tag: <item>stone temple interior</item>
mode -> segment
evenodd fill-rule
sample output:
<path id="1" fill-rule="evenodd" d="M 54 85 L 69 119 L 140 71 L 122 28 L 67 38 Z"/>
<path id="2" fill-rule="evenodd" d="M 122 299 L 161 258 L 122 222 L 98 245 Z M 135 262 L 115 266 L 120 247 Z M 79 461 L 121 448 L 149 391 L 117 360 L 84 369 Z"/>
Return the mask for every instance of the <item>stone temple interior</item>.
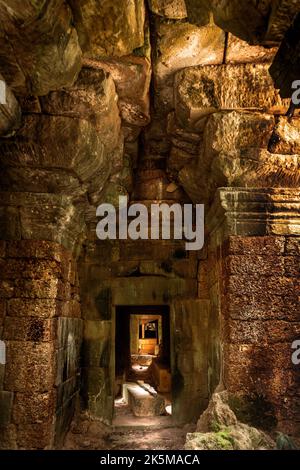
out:
<path id="1" fill-rule="evenodd" d="M 300 0 L 0 0 L 0 449 L 126 448 L 245 449 L 273 449 L 300 445 L 300 356 L 295 350 L 300 341 L 300 133 L 299 94 L 300 66 Z M 187 251 L 183 239 L 98 239 L 96 209 L 103 202 L 117 206 L 120 195 L 149 207 L 154 203 L 205 205 L 205 240 L 202 249 Z M 125 430 L 122 442 L 113 441 L 117 429 Z"/>

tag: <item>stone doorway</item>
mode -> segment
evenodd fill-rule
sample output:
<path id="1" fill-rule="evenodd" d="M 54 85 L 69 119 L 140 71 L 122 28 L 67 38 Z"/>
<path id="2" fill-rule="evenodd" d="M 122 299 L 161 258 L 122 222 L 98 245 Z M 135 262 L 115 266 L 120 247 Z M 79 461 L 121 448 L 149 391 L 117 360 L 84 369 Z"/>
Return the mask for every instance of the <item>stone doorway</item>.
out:
<path id="1" fill-rule="evenodd" d="M 114 399 L 114 425 L 125 424 L 146 425 L 157 424 L 158 421 L 163 423 L 165 418 L 171 419 L 172 409 L 171 351 L 170 342 L 170 314 L 169 307 L 165 305 L 159 306 L 116 306 L 115 333 L 115 376 Z"/>

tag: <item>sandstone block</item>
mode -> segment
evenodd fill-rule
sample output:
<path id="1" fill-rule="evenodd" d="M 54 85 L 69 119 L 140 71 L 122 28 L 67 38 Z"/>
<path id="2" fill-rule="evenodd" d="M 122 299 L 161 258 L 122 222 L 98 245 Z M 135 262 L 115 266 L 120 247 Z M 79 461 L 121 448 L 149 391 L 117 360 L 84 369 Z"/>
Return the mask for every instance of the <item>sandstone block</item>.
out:
<path id="1" fill-rule="evenodd" d="M 24 424 L 18 427 L 17 440 L 19 449 L 33 450 L 44 449 L 51 449 L 53 441 L 53 430 L 52 426 L 48 423 L 39 423 L 35 424 Z"/>
<path id="2" fill-rule="evenodd" d="M 32 318 L 28 317 L 24 318 L 8 316 L 5 320 L 4 325 L 4 331 L 3 336 L 5 340 L 20 341 L 49 342 L 55 340 L 56 336 L 56 320 L 45 320 L 38 318 Z"/>
<path id="3" fill-rule="evenodd" d="M 269 151 L 275 154 L 299 154 L 300 152 L 299 137 L 300 139 L 300 119 L 294 118 L 291 120 L 284 116 L 280 116 L 278 121 L 274 129 L 270 142 L 269 147 Z"/>
<path id="4" fill-rule="evenodd" d="M 263 295 L 258 296 L 254 296 L 250 293 L 241 295 L 238 293 L 231 293 L 227 294 L 227 304 L 226 311 L 231 318 L 238 320 L 262 320 L 273 319 L 291 321 L 298 321 L 299 317 L 299 301 L 296 293 L 284 295 L 274 295 L 271 291 L 267 292 L 265 291 Z"/>
<path id="5" fill-rule="evenodd" d="M 121 58 L 102 58 L 97 60 L 97 66 L 101 67 L 110 74 L 115 83 L 119 99 L 118 103 L 123 121 L 128 125 L 138 127 L 147 125 L 150 121 L 150 101 L 149 92 L 151 77 L 151 64 L 148 57 L 139 57 L 132 55 Z M 92 65 L 92 61 L 84 60 L 87 65 Z"/>
<path id="6" fill-rule="evenodd" d="M 184 0 L 148 0 L 149 7 L 152 12 L 158 15 L 166 18 L 175 19 L 181 19 L 186 18 L 187 14 L 186 6 Z"/>
<path id="7" fill-rule="evenodd" d="M 74 18 L 75 26 L 78 32 L 79 42 L 86 56 L 90 57 L 109 56 L 122 56 L 130 54 L 134 50 L 144 45 L 144 34 L 145 8 L 143 0 L 131 0 L 127 2 L 115 2 L 115 0 L 88 0 L 83 3 L 79 0 L 71 0 L 70 3 Z"/>
<path id="8" fill-rule="evenodd" d="M 242 40 L 230 33 L 229 33 L 228 37 L 228 41 L 226 55 L 226 63 L 236 64 L 241 63 L 249 63 L 266 62 L 271 63 L 277 51 L 276 47 L 269 48 L 261 46 L 255 45 L 250 45 L 245 41 Z"/>
<path id="9" fill-rule="evenodd" d="M 285 243 L 284 237 L 267 236 L 265 237 L 244 237 L 230 236 L 228 246 L 228 252 L 232 254 L 239 255 L 267 255 L 265 256 L 274 255 L 283 255 L 284 251 Z"/>
<path id="10" fill-rule="evenodd" d="M 107 149 L 112 150 L 117 146 L 120 132 L 120 122 L 118 104 L 118 98 L 113 79 L 107 72 L 99 67 L 98 69 L 84 68 L 82 69 L 76 82 L 73 86 L 62 90 L 53 92 L 41 99 L 42 109 L 44 113 L 52 115 L 70 117 L 80 119 L 92 120 L 96 129 Z"/>
<path id="11" fill-rule="evenodd" d="M 172 109 L 173 105 L 173 88 L 174 74 L 179 70 L 198 65 L 221 64 L 223 60 L 225 37 L 223 31 L 213 25 L 204 26 L 200 28 L 188 23 L 180 24 L 161 24 L 158 31 L 159 39 L 157 47 L 157 59 L 154 65 L 154 77 L 156 89 L 159 94 L 157 107 L 168 111 Z"/>
<path id="12" fill-rule="evenodd" d="M 267 320 L 263 322 L 259 321 L 244 321 L 242 322 L 233 320 L 229 322 L 228 329 L 229 338 L 232 343 L 238 343 L 245 344 L 249 343 L 264 344 L 268 344 L 286 342 L 290 342 L 292 345 L 292 341 L 300 335 L 300 322 L 291 322 L 279 320 Z"/>
<path id="13" fill-rule="evenodd" d="M 19 94 L 46 95 L 49 91 L 65 86 L 71 85 L 75 79 L 81 67 L 81 52 L 76 31 L 72 24 L 72 16 L 71 11 L 67 3 L 62 1 L 51 0 L 46 3 L 39 3 L 28 2 L 20 9 L 16 3 L 5 4 L 1 9 L 1 17 L 5 30 L 0 32 L 1 70 L 11 87 Z"/>
<path id="14" fill-rule="evenodd" d="M 257 278 L 252 276 L 250 277 L 246 275 L 231 275 L 228 281 L 228 289 L 229 293 L 237 293 L 240 295 L 248 295 L 250 294 L 260 296 L 267 292 L 272 292 L 273 295 L 289 295 L 293 296 L 295 289 L 294 285 L 293 280 L 287 277 L 269 276 L 259 277 Z"/>
<path id="15" fill-rule="evenodd" d="M 39 391 L 43 392 L 52 389 L 54 381 L 54 352 L 52 343 L 37 343 L 31 342 L 9 341 L 7 344 L 7 361 L 5 370 L 4 389 L 11 391 L 21 391 L 19 392 Z"/>
<path id="16" fill-rule="evenodd" d="M 273 276 L 276 274 L 280 275 L 284 275 L 285 267 L 285 262 L 283 257 L 269 255 L 271 256 L 258 255 L 254 256 L 248 255 L 231 255 L 226 258 L 226 267 L 229 273 L 236 275 L 242 274 L 240 275 L 248 274 L 258 276 Z"/>
<path id="17" fill-rule="evenodd" d="M 61 261 L 62 256 L 64 249 L 61 245 L 52 242 L 41 240 L 21 240 L 19 241 L 11 241 L 7 242 L 7 253 L 8 257 L 13 258 L 38 258 L 53 259 L 57 261 Z"/>
<path id="18" fill-rule="evenodd" d="M 288 237 L 286 241 L 286 245 L 285 250 L 288 255 L 295 256 L 299 256 L 300 254 L 300 238 L 298 237 Z"/>
<path id="19" fill-rule="evenodd" d="M 13 317 L 38 317 L 41 319 L 46 318 L 50 318 L 54 317 L 58 315 L 58 310 L 57 303 L 55 299 L 36 299 L 32 300 L 24 299 L 12 299 L 8 301 L 7 315 Z"/>
<path id="20" fill-rule="evenodd" d="M 150 393 L 139 386 L 127 386 L 129 405 L 134 415 L 140 417 L 159 416 L 165 412 L 164 397 L 157 395 L 153 397 Z"/>
<path id="21" fill-rule="evenodd" d="M 177 118 L 181 125 L 188 127 L 196 126 L 199 121 L 206 116 L 219 110 L 242 109 L 262 111 L 269 113 L 279 112 L 284 113 L 288 107 L 288 102 L 281 99 L 278 92 L 274 87 L 273 83 L 268 71 L 268 65 L 264 64 L 244 64 L 240 65 L 202 66 L 197 67 L 193 67 L 177 72 L 175 80 L 175 109 Z"/>
<path id="22" fill-rule="evenodd" d="M 16 393 L 14 400 L 12 418 L 13 416 L 13 421 L 21 427 L 25 424 L 42 423 L 48 423 L 50 427 L 51 420 L 55 411 L 56 404 L 55 401 L 55 395 L 53 391 L 42 393 Z"/>

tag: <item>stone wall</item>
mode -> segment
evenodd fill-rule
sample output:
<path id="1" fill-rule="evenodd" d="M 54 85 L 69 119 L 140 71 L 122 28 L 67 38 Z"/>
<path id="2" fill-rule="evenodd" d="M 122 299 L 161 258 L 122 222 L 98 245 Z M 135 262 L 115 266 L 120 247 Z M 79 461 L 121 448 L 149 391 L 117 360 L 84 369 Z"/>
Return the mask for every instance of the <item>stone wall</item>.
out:
<path id="1" fill-rule="evenodd" d="M 278 426 L 279 429 L 288 434 L 299 435 L 300 427 L 299 393 L 300 377 L 299 366 L 293 365 L 291 347 L 294 340 L 300 338 L 299 298 L 300 260 L 299 256 L 300 238 L 296 237 L 265 236 L 267 237 L 230 237 L 229 242 L 223 252 L 222 313 L 224 317 L 223 338 L 224 385 L 233 396 L 233 407 L 237 407 L 241 416 L 251 421 L 253 425 L 267 429 Z"/>
<path id="2" fill-rule="evenodd" d="M 18 449 L 47 449 L 60 444 L 72 417 L 79 388 L 78 376 L 81 329 L 80 309 L 76 265 L 70 253 L 60 245 L 49 242 L 24 240 L 2 242 L 0 255 L 1 339 L 5 343 L 6 353 L 5 366 L 1 365 L 0 418 L 1 439 L 0 444 L 1 448 Z"/>
<path id="3" fill-rule="evenodd" d="M 256 427 L 271 430 L 277 429 L 288 434 L 299 435 L 299 390 L 300 368 L 292 363 L 292 342 L 300 337 L 299 300 L 299 213 L 298 190 L 272 190 L 239 189 L 228 188 L 219 191 L 208 217 L 208 225 L 211 231 L 208 241 L 208 274 L 207 279 L 215 279 L 214 287 L 209 288 L 211 303 L 211 312 L 216 311 L 219 318 L 216 339 L 220 346 L 220 385 L 229 391 L 230 404 L 240 420 Z"/>

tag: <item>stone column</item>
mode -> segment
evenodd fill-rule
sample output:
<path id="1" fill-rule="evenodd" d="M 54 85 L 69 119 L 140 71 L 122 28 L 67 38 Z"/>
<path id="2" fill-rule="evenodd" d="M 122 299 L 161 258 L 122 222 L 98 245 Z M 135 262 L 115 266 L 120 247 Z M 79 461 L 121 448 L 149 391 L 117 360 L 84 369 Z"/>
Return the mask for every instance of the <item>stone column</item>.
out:
<path id="1" fill-rule="evenodd" d="M 0 447 L 8 449 L 47 449 L 60 445 L 73 413 L 79 386 L 78 380 L 79 354 L 81 338 L 81 321 L 76 264 L 72 250 L 76 236 L 71 241 L 71 234 L 78 233 L 72 230 L 70 223 L 76 221 L 75 212 L 70 218 L 69 206 L 63 197 L 53 195 L 5 194 L 1 194 L 1 234 L 5 241 L 1 241 L 0 252 L 0 340 L 4 341 L 6 351 L 4 363 L 0 367 Z"/>
<path id="2" fill-rule="evenodd" d="M 269 429 L 276 428 L 295 435 L 299 430 L 300 419 L 299 400 L 300 368 L 292 363 L 292 342 L 300 337 L 299 296 L 300 290 L 299 276 L 300 257 L 300 212 L 299 191 L 291 189 L 262 189 L 228 188 L 218 190 L 214 203 L 208 216 L 207 224 L 209 231 L 209 262 L 215 266 L 219 280 L 217 289 L 210 292 L 212 304 L 216 303 L 220 320 L 221 368 L 221 381 L 232 397 L 232 406 L 242 421 L 247 421 L 258 427 Z"/>

